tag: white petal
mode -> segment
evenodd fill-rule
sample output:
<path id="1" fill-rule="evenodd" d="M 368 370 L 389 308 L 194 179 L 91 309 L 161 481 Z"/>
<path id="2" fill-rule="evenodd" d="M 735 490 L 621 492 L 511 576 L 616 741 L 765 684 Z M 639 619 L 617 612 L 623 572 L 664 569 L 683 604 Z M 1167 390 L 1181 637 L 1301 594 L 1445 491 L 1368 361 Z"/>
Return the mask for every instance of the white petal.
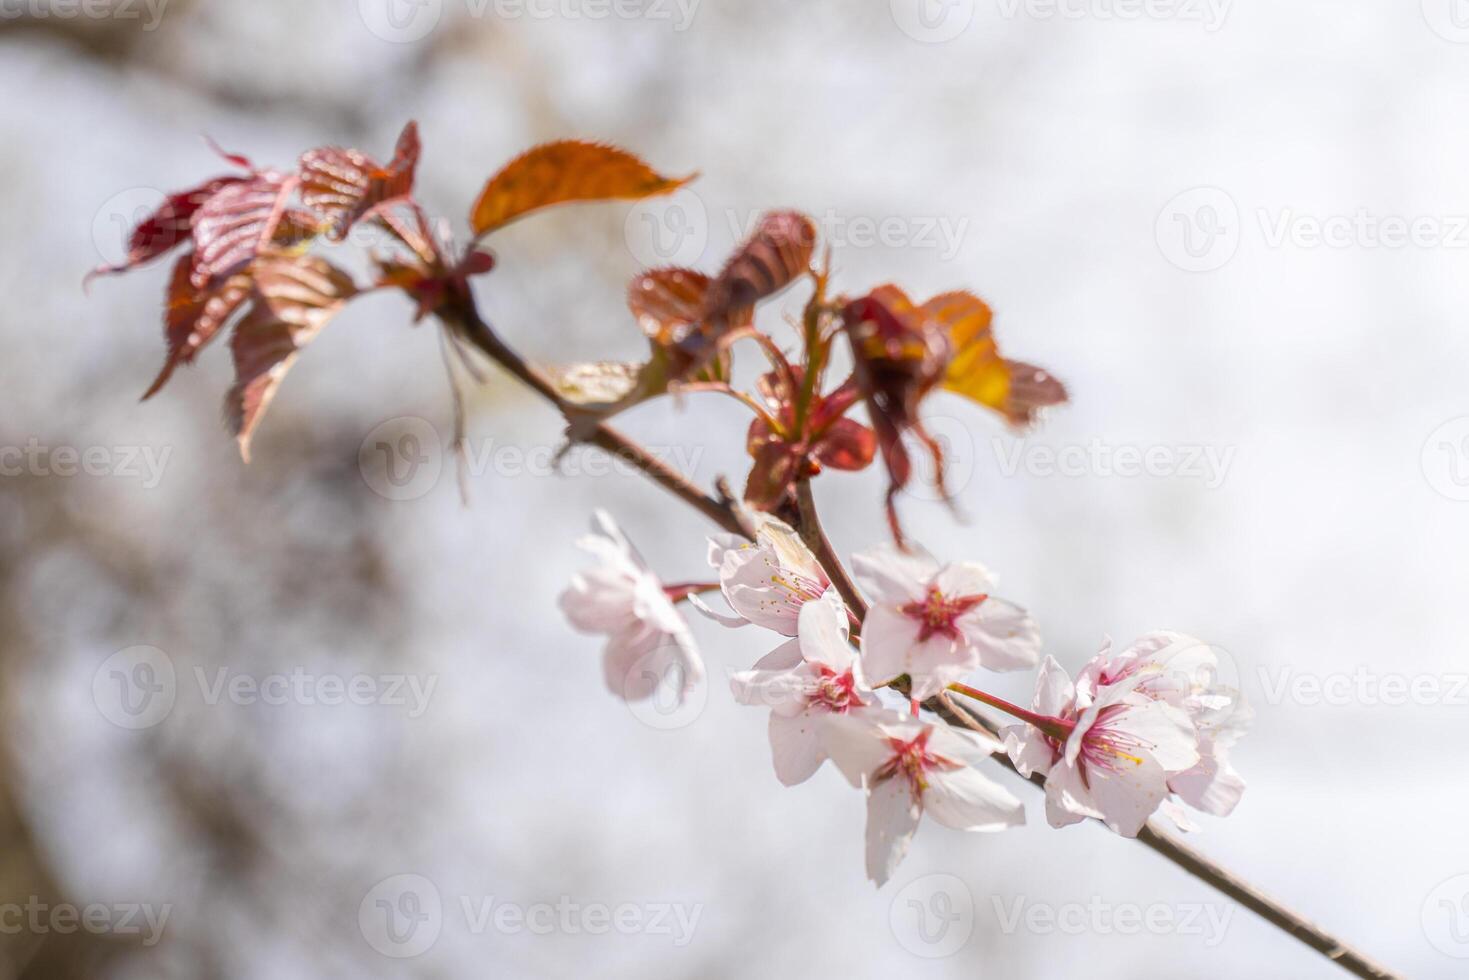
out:
<path id="1" fill-rule="evenodd" d="M 1006 727 L 1002 733 L 1005 738 L 1005 749 L 1011 760 L 1023 776 L 1028 777 L 1036 771 L 1044 775 L 1049 773 L 1055 757 L 1055 751 L 1041 732 L 1032 726 L 1023 724 Z"/>
<path id="2" fill-rule="evenodd" d="M 931 585 L 950 598 L 992 594 L 996 584 L 996 578 L 980 563 L 969 561 L 951 563 L 938 570 L 931 580 Z"/>
<path id="3" fill-rule="evenodd" d="M 820 726 L 820 715 L 808 710 L 790 717 L 774 713 L 770 716 L 768 732 L 776 775 L 783 785 L 794 786 L 812 777 L 826 757 Z"/>
<path id="4" fill-rule="evenodd" d="M 870 609 L 862 628 L 861 645 L 863 673 L 871 684 L 879 686 L 908 671 L 907 657 L 909 649 L 917 641 L 918 627 L 915 621 L 887 605 L 874 605 Z"/>
<path id="5" fill-rule="evenodd" d="M 701 596 L 692 592 L 687 598 L 690 605 L 707 618 L 719 623 L 724 626 L 731 628 L 739 628 L 750 624 L 749 620 L 739 615 L 730 615 L 721 613 L 711 608 Z"/>
<path id="6" fill-rule="evenodd" d="M 1092 804 L 1088 790 L 1082 781 L 1077 767 L 1062 763 L 1053 767 L 1046 781 L 1046 810 L 1048 822 L 1052 827 L 1058 828 L 1074 824 L 1088 817 L 1100 817 L 1099 813 Z"/>
<path id="7" fill-rule="evenodd" d="M 883 722 L 895 722 L 899 717 L 895 712 L 872 710 L 858 710 L 845 715 L 826 715 L 822 720 L 822 735 L 825 752 L 851 784 L 856 787 L 863 787 L 865 779 L 888 761 L 894 754 L 883 726 Z"/>
<path id="8" fill-rule="evenodd" d="M 652 695 L 665 680 L 678 680 L 680 700 L 704 679 L 704 668 L 691 637 L 686 631 L 669 635 L 645 628 L 641 632 L 610 637 L 604 659 L 604 678 L 611 693 L 630 701 L 642 700 Z"/>
<path id="9" fill-rule="evenodd" d="M 1037 627 L 1025 610 L 1005 600 L 992 597 L 961 618 L 958 623 L 967 641 L 978 650 L 978 663 L 989 670 L 1002 671 L 1034 668 L 1040 657 L 1041 638 Z"/>
<path id="10" fill-rule="evenodd" d="M 1024 823 L 1024 808 L 1020 801 L 1007 791 L 972 767 L 930 774 L 929 784 L 922 794 L 923 809 L 937 822 L 952 829 L 972 831 L 997 831 Z"/>
<path id="11" fill-rule="evenodd" d="M 1129 760 L 1122 760 L 1113 770 L 1091 765 L 1085 768 L 1091 800 L 1108 827 L 1124 837 L 1136 837 L 1142 827 L 1168 794 L 1166 774 L 1151 755 L 1141 755 Z"/>
<path id="12" fill-rule="evenodd" d="M 907 554 L 889 543 L 852 555 L 852 571 L 873 605 L 888 603 L 901 604 L 922 598 L 926 594 L 928 582 L 938 570 L 938 563 L 922 549 Z"/>
<path id="13" fill-rule="evenodd" d="M 1138 707 L 1129 706 L 1125 712 L 1105 722 L 1109 728 L 1114 727 L 1146 743 L 1152 756 L 1166 772 L 1179 772 L 1193 767 L 1199 760 L 1198 736 L 1185 712 L 1163 702 L 1152 702 Z"/>
<path id="14" fill-rule="evenodd" d="M 1196 766 L 1184 772 L 1169 775 L 1168 786 L 1184 802 L 1198 810 L 1218 816 L 1227 816 L 1234 810 L 1246 789 L 1244 780 L 1228 761 L 1220 747 L 1209 747 L 1206 742 L 1205 752 Z"/>
<path id="15" fill-rule="evenodd" d="M 849 625 L 846 607 L 833 587 L 827 591 L 820 600 L 809 602 L 802 607 L 798 619 L 798 631 L 801 654 L 806 661 L 826 666 L 840 674 L 846 672 L 856 660 L 856 654 L 849 641 Z"/>
<path id="16" fill-rule="evenodd" d="M 1040 714 L 1056 717 L 1062 716 L 1071 706 L 1075 692 L 1068 674 L 1053 657 L 1046 656 L 1038 673 L 1035 693 L 1032 704 L 1032 710 Z"/>
<path id="17" fill-rule="evenodd" d="M 978 651 L 937 633 L 926 641 L 911 645 L 905 659 L 905 668 L 912 678 L 911 696 L 921 702 L 941 692 L 950 684 L 960 680 L 978 666 Z"/>
<path id="18" fill-rule="evenodd" d="M 932 731 L 928 744 L 929 752 L 973 765 L 984 762 L 1004 748 L 1001 742 L 987 734 L 944 724 L 931 725 Z"/>
<path id="19" fill-rule="evenodd" d="M 1171 799 L 1165 799 L 1159 806 L 1158 813 L 1167 818 L 1182 832 L 1189 833 L 1199 831 L 1199 826 L 1191 820 L 1186 809 Z"/>
<path id="20" fill-rule="evenodd" d="M 889 879 L 906 853 L 919 821 L 921 808 L 912 795 L 907 782 L 901 778 L 892 778 L 872 787 L 868 797 L 868 814 L 866 836 L 866 866 L 868 877 L 880 887 Z"/>

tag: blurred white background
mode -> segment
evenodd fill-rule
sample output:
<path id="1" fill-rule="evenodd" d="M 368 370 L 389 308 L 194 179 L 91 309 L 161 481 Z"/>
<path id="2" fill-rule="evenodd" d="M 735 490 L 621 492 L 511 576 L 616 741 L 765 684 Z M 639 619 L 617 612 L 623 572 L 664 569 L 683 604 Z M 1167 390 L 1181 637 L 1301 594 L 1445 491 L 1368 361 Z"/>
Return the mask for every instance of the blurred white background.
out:
<path id="1" fill-rule="evenodd" d="M 120 257 L 124 226 L 161 196 L 220 170 L 199 134 L 274 165 L 327 141 L 385 156 L 407 118 L 423 127 L 420 198 L 460 230 L 488 174 L 529 144 L 570 135 L 622 143 L 668 173 L 703 172 L 691 190 L 658 204 L 566 208 L 497 235 L 498 269 L 476 285 L 486 315 L 531 357 L 545 361 L 634 356 L 642 343 L 620 297 L 644 263 L 716 266 L 762 208 L 790 205 L 814 214 L 833 243 L 841 291 L 897 280 L 917 296 L 967 286 L 994 305 L 1003 349 L 1063 377 L 1074 401 L 1020 441 L 981 409 L 944 395 L 928 405 L 954 454 L 964 525 L 920 488 L 900 502 L 910 530 L 941 557 L 981 559 L 1040 621 L 1051 654 L 1075 669 L 1103 639 L 1174 627 L 1221 644 L 1259 716 L 1235 757 L 1251 786 L 1234 817 L 1206 822 L 1194 844 L 1411 977 L 1463 977 L 1469 952 L 1469 845 L 1465 840 L 1469 497 L 1469 178 L 1469 14 L 1454 1 L 914 0 L 835 2 L 603 0 L 130 0 L 113 4 L 0 0 L 0 131 L 5 137 L 0 447 L 35 450 L 0 476 L 0 646 L 6 755 L 0 772 L 1 900 L 18 904 L 169 910 L 159 933 L 0 925 L 3 975 L 35 977 L 683 976 L 1333 978 L 1339 970 L 1140 847 L 1090 825 L 1053 832 L 1028 787 L 1029 826 L 1001 835 L 962 835 L 925 825 L 894 883 L 878 892 L 862 876 L 863 801 L 829 767 L 794 791 L 774 780 L 762 713 L 733 705 L 721 678 L 767 652 L 769 637 L 694 624 L 715 680 L 700 712 L 631 712 L 602 688 L 598 639 L 573 633 L 554 608 L 591 509 L 608 507 L 668 581 L 702 577 L 704 522 L 634 475 L 554 476 L 543 464 L 561 436 L 554 415 L 499 373 L 472 403 L 469 507 L 441 450 L 452 415 L 436 337 L 396 295 L 362 299 L 331 325 L 287 379 L 244 468 L 218 420 L 231 366 L 222 342 L 147 405 L 137 401 L 160 364 L 164 264 L 80 291 L 86 269 Z M 623 424 L 701 481 L 745 477 L 744 420 L 732 401 L 645 405 Z M 389 500 L 359 452 L 371 433 L 427 424 L 432 463 L 407 500 Z M 833 537 L 847 551 L 885 538 L 877 470 L 818 485 Z M 228 693 L 292 674 L 405 682 L 398 704 L 338 705 Z M 643 925 L 602 935 L 481 918 L 484 908 L 537 906 L 631 906 Z M 363 928 L 381 899 L 408 913 L 406 893 L 440 901 L 411 959 Z M 173 667 L 172 700 L 143 718 L 120 713 L 111 679 L 142 664 Z M 64 448 L 95 452 L 101 474 L 65 476 Z M 1117 473 L 1117 450 L 1153 452 L 1154 473 Z M 1122 928 L 1127 908 L 1171 918 L 1163 928 Z M 1013 674 L 990 686 L 1027 700 L 1032 678 Z"/>

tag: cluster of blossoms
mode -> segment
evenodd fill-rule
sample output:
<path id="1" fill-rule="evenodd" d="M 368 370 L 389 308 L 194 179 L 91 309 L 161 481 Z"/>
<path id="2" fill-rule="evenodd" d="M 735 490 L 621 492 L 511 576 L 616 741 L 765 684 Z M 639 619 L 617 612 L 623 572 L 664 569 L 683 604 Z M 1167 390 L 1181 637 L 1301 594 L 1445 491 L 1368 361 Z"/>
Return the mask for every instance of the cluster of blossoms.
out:
<path id="1" fill-rule="evenodd" d="M 705 673 L 678 602 L 687 599 L 699 612 L 730 627 L 759 626 L 789 638 L 730 681 L 737 702 L 770 709 L 769 738 L 776 775 L 785 786 L 803 783 L 829 759 L 849 782 L 867 794 L 866 873 L 880 886 L 892 876 L 924 814 L 953 830 L 996 831 L 1025 822 L 1022 803 L 980 770 L 987 757 L 1004 752 L 1021 775 L 1045 774 L 1049 824 L 1058 828 L 1093 816 L 1121 835 L 1135 837 L 1155 811 L 1191 830 L 1180 803 L 1220 816 L 1232 811 L 1245 787 L 1225 755 L 1250 719 L 1237 691 L 1218 682 L 1218 658 L 1209 646 L 1180 633 L 1154 632 L 1116 655 L 1107 645 L 1072 680 L 1050 656 L 1041 665 L 1032 709 L 1018 707 L 962 683 L 976 669 L 1009 671 L 1032 668 L 1042 661 L 1040 635 L 1025 609 L 994 595 L 994 577 L 976 562 L 940 563 L 924 552 L 885 545 L 853 556 L 852 568 L 869 606 L 860 622 L 797 531 L 771 514 L 754 514 L 755 540 L 730 535 L 710 539 L 709 558 L 717 584 L 664 586 L 607 515 L 598 512 L 595 533 L 580 542 L 600 563 L 574 577 L 560 604 L 575 628 L 606 636 L 605 673 L 610 690 L 629 701 L 648 697 L 669 678 L 685 694 Z M 949 691 L 965 694 L 1020 719 L 997 738 L 922 712 Z M 698 594 L 720 590 L 733 615 L 712 610 Z"/>

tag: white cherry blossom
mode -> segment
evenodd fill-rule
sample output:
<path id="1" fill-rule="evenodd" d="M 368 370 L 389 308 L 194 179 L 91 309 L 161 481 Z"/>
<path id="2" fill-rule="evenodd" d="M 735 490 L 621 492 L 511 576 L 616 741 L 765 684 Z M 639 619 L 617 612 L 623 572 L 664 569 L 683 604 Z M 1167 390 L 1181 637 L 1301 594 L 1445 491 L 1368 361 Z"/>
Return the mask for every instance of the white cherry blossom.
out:
<path id="1" fill-rule="evenodd" d="M 881 887 L 903 859 L 921 816 L 926 813 L 943 826 L 967 831 L 997 831 L 1024 823 L 1024 809 L 1019 800 L 974 768 L 1002 747 L 993 739 L 908 717 L 893 711 L 870 710 L 826 717 L 824 728 L 828 755 L 852 785 L 867 790 L 866 870 L 869 878 Z"/>
<path id="2" fill-rule="evenodd" d="M 1037 680 L 1032 722 L 1007 728 L 1003 733 L 1011 759 L 1024 776 L 1036 771 L 1046 775 L 1046 807 L 1049 824 L 1059 828 L 1093 816 L 1124 837 L 1135 837 L 1149 818 L 1170 795 L 1169 778 L 1192 769 L 1200 760 L 1197 731 L 1181 709 L 1131 690 L 1138 678 L 1092 691 L 1084 686 L 1078 690 L 1054 658 L 1046 657 Z"/>
<path id="3" fill-rule="evenodd" d="M 593 517 L 594 534 L 581 538 L 577 544 L 599 560 L 597 567 L 575 574 L 558 603 L 573 626 L 584 633 L 607 635 L 604 657 L 604 677 L 611 692 L 631 702 L 652 696 L 664 679 L 672 677 L 678 685 L 681 698 L 702 681 L 705 671 L 688 627 L 658 577 L 654 575 L 609 515 L 599 509 Z"/>
<path id="4" fill-rule="evenodd" d="M 1039 660 L 1040 638 L 1037 628 L 1024 609 L 992 595 L 994 579 L 983 566 L 969 561 L 941 565 L 925 552 L 906 553 L 889 544 L 853 556 L 853 571 L 871 603 L 861 637 L 864 668 L 874 684 L 885 683 L 906 672 L 912 680 L 912 697 L 924 701 L 981 666 L 993 670 L 1016 670 L 1034 666 Z"/>
<path id="5" fill-rule="evenodd" d="M 825 715 L 842 714 L 876 703 L 862 675 L 860 664 L 850 643 L 847 611 L 833 588 L 818 601 L 808 602 L 800 609 L 797 638 L 786 642 L 756 663 L 754 669 L 733 675 L 731 684 L 735 699 L 745 704 L 770 707 L 769 736 L 777 778 L 785 785 L 794 785 L 809 779 L 827 757 L 820 725 Z"/>
<path id="6" fill-rule="evenodd" d="M 738 535 L 718 535 L 710 538 L 709 564 L 718 571 L 723 595 L 739 619 L 715 616 L 727 625 L 742 625 L 744 620 L 791 637 L 797 634 L 799 613 L 803 605 L 822 596 L 830 585 L 826 572 L 795 530 L 775 517 L 759 512 L 750 515 L 756 531 L 754 543 Z"/>
<path id="7" fill-rule="evenodd" d="M 1170 704 L 1187 714 L 1198 732 L 1199 762 L 1189 770 L 1169 776 L 1169 788 L 1186 804 L 1205 813 L 1223 817 L 1231 813 L 1244 793 L 1245 782 L 1228 760 L 1229 749 L 1245 734 L 1254 714 L 1238 689 L 1221 682 L 1218 655 L 1212 646 L 1184 633 L 1160 631 L 1145 635 L 1120 653 L 1112 654 L 1109 643 L 1078 673 L 1078 687 L 1093 693 L 1120 684 L 1129 685 L 1133 693 Z M 1174 806 L 1163 809 L 1182 829 L 1193 829 L 1192 825 Z"/>

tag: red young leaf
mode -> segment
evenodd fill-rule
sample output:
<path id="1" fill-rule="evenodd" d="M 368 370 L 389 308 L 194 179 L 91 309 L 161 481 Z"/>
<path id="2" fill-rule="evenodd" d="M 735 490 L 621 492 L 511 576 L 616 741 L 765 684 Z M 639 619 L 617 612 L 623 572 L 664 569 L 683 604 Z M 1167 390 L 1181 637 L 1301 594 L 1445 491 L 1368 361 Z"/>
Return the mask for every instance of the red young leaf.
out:
<path id="1" fill-rule="evenodd" d="M 667 346 L 683 338 L 701 319 L 705 295 L 710 283 L 708 276 L 693 270 L 678 268 L 661 268 L 644 273 L 631 280 L 628 291 L 628 305 L 643 332 L 657 344 Z"/>
<path id="2" fill-rule="evenodd" d="M 217 178 L 193 188 L 169 196 L 159 208 L 133 229 L 129 237 L 127 257 L 120 264 L 100 266 L 87 275 L 88 281 L 97 276 L 124 272 L 162 256 L 189 239 L 193 220 L 201 206 L 225 187 L 239 183 L 246 178 L 234 176 Z"/>
<path id="3" fill-rule="evenodd" d="M 421 149 L 416 123 L 409 122 L 400 136 L 394 158 L 387 167 L 382 167 L 371 158 L 356 150 L 337 147 L 324 147 L 308 151 L 300 160 L 302 200 L 306 205 L 327 215 L 331 220 L 331 238 L 341 240 L 354 224 L 375 210 L 411 194 Z"/>
<path id="4" fill-rule="evenodd" d="M 583 201 L 642 198 L 671 192 L 693 179 L 693 175 L 679 179 L 661 176 L 641 159 L 619 148 L 590 142 L 568 140 L 536 146 L 510 162 L 486 184 L 471 213 L 471 224 L 477 239 L 533 211 L 556 204 Z"/>
<path id="5" fill-rule="evenodd" d="M 273 171 L 262 171 L 247 180 L 223 188 L 200 207 L 194 221 L 193 230 L 197 253 L 193 276 L 195 284 L 201 287 L 240 270 L 271 244 L 286 213 L 287 203 L 298 179 Z"/>
<path id="6" fill-rule="evenodd" d="M 251 281 L 248 275 L 237 275 L 212 288 L 199 289 L 192 282 L 193 254 L 181 256 L 175 265 L 169 289 L 165 317 L 165 332 L 168 348 L 166 364 L 142 399 L 148 400 L 163 387 L 178 365 L 192 362 L 198 353 L 224 326 L 250 295 Z"/>
<path id="7" fill-rule="evenodd" d="M 826 431 L 816 446 L 814 456 L 822 464 L 836 470 L 859 471 L 866 468 L 873 460 L 876 449 L 876 437 L 872 430 L 854 419 L 838 418 Z"/>
<path id="8" fill-rule="evenodd" d="M 244 461 L 249 462 L 251 436 L 298 354 L 357 291 L 349 275 L 319 257 L 288 259 L 271 257 L 255 264 L 255 293 L 250 311 L 237 327 L 231 341 L 237 380 L 226 399 L 226 417 L 237 438 Z"/>
<path id="9" fill-rule="evenodd" d="M 808 271 L 816 241 L 816 227 L 808 217 L 792 210 L 765 214 L 750 237 L 729 259 L 720 274 L 712 283 L 705 297 L 705 315 L 726 324 L 737 324 L 747 321 L 754 303 L 777 292 Z"/>

